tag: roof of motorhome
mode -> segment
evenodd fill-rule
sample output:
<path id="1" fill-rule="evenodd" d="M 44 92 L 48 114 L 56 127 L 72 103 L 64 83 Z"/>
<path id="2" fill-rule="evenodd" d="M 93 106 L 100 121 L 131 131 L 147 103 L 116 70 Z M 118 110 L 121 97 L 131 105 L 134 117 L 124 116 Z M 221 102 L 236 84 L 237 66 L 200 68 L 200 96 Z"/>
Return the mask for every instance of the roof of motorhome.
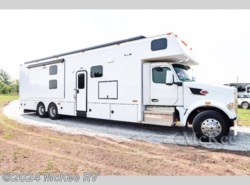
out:
<path id="1" fill-rule="evenodd" d="M 91 50 L 102 48 L 110 46 L 124 43 L 138 40 L 144 39 L 147 37 L 143 36 L 136 36 L 138 37 L 134 37 L 127 39 L 121 40 L 108 43 L 96 46 L 86 48 L 73 51 L 60 54 L 51 56 L 38 59 L 23 63 L 26 64 L 37 62 L 44 60 L 46 60 L 59 57 L 68 55 Z"/>

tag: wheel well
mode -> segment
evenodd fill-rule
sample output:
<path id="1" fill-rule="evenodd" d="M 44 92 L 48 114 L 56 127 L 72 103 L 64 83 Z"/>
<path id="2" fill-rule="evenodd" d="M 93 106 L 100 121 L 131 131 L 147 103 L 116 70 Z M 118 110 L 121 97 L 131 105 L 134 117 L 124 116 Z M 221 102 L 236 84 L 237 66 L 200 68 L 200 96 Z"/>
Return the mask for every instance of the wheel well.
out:
<path id="1" fill-rule="evenodd" d="M 196 115 L 201 112 L 207 110 L 212 110 L 218 112 L 223 115 L 228 122 L 229 124 L 230 122 L 230 126 L 233 126 L 233 122 L 230 119 L 221 109 L 214 107 L 200 107 L 195 109 L 190 113 L 189 117 L 188 115 L 187 123 L 185 124 L 189 125 L 187 124 L 192 124 L 193 121 Z"/>
<path id="2" fill-rule="evenodd" d="M 249 104 L 249 102 L 245 101 L 244 100 L 241 104 L 241 106 L 244 102 L 245 103 Z"/>

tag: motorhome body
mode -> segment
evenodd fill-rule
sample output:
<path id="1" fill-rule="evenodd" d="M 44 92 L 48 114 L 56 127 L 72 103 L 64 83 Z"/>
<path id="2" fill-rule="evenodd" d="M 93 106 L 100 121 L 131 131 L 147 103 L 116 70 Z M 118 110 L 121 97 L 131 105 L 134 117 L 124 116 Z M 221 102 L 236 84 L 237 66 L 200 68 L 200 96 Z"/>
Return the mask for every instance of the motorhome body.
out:
<path id="1" fill-rule="evenodd" d="M 191 81 L 187 73 L 189 66 L 198 64 L 192 54 L 192 50 L 188 48 L 186 43 L 178 39 L 176 35 L 172 33 L 153 37 L 146 38 L 142 36 L 67 53 L 28 62 L 21 65 L 20 72 L 20 107 L 26 111 L 36 111 L 40 117 L 44 117 L 48 114 L 51 119 L 55 119 L 62 115 L 79 116 L 103 119 L 169 126 L 177 125 L 182 126 L 189 124 L 193 124 L 194 130 L 198 136 L 222 138 L 220 137 L 227 135 L 229 130 L 237 116 L 235 103 L 237 96 L 236 92 L 234 88 L 201 84 Z"/>

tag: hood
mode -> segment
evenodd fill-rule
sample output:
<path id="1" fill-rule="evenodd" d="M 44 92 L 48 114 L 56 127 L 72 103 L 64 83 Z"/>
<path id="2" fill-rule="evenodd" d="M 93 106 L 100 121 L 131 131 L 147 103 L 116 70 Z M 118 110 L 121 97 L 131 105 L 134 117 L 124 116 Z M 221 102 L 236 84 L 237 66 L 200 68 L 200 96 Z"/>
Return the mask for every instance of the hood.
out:
<path id="1" fill-rule="evenodd" d="M 204 90 L 210 90 L 210 92 L 221 92 L 225 93 L 229 92 L 233 92 L 237 89 L 236 88 L 223 85 L 215 84 L 202 83 L 196 82 L 186 82 L 184 83 L 186 87 L 195 88 L 201 89 Z"/>
<path id="2" fill-rule="evenodd" d="M 183 83 L 184 89 L 184 96 L 186 96 L 184 99 L 186 107 L 190 106 L 193 102 L 198 100 L 205 101 L 210 101 L 215 102 L 213 101 L 220 102 L 226 105 L 231 102 L 234 102 L 235 100 L 235 93 L 238 91 L 233 87 L 232 87 L 221 85 L 209 84 L 193 82 L 185 82 Z M 204 93 L 208 92 L 205 95 L 199 92 L 203 91 L 203 93 Z"/>

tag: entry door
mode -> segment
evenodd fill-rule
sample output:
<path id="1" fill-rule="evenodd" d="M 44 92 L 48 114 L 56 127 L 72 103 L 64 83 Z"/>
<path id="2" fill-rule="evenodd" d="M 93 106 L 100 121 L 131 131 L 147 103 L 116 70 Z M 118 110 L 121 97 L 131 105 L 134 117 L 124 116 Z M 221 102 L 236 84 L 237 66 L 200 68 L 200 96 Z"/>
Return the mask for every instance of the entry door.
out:
<path id="1" fill-rule="evenodd" d="M 77 72 L 77 81 L 76 86 L 77 84 L 76 90 L 76 94 L 77 92 L 76 97 L 77 97 L 76 106 L 77 111 L 86 111 L 87 109 L 87 73 L 84 71 L 79 71 L 81 72 Z"/>
<path id="2" fill-rule="evenodd" d="M 151 66 L 151 104 L 154 105 L 164 105 L 171 106 L 176 104 L 178 100 L 178 86 L 175 84 L 170 85 L 166 85 L 166 73 L 172 70 L 168 67 L 159 65 L 159 66 L 153 65 L 155 66 Z"/>

